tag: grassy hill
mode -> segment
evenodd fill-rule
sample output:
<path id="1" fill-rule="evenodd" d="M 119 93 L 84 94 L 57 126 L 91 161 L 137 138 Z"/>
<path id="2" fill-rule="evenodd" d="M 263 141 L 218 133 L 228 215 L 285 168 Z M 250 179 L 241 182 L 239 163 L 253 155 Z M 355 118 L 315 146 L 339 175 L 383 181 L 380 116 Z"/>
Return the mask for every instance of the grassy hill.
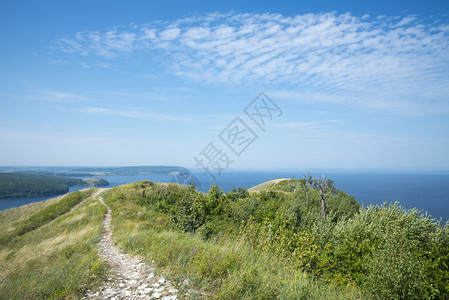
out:
<path id="1" fill-rule="evenodd" d="M 282 179 L 276 179 L 264 182 L 249 189 L 247 190 L 250 192 L 259 192 L 263 190 L 270 190 L 280 182 L 287 180 L 289 179 L 285 179 L 281 178 Z"/>
<path id="2" fill-rule="evenodd" d="M 105 209 L 98 201 L 91 198 L 93 189 L 73 193 L 46 201 L 32 204 L 0 212 L 0 277 L 0 299 L 81 299 L 83 292 L 87 286 L 92 286 L 102 280 L 105 269 L 103 263 L 99 259 L 96 248 L 102 229 L 102 222 Z M 76 207 L 81 201 L 82 205 Z M 73 206 L 77 208 L 72 211 Z"/>
<path id="3" fill-rule="evenodd" d="M 104 201 L 111 207 L 113 238 L 120 248 L 155 264 L 157 270 L 179 288 L 181 298 L 258 299 L 447 299 L 449 295 L 449 225 L 444 226 L 415 210 L 405 210 L 397 204 L 361 208 L 353 197 L 334 187 L 330 180 L 323 195 L 315 184 L 305 187 L 302 181 L 286 179 L 264 183 L 253 194 L 242 188 L 226 193 L 214 185 L 207 194 L 200 193 L 192 187 L 143 181 L 116 187 L 102 194 Z M 99 259 L 96 250 L 105 211 L 98 201 L 90 198 L 90 190 L 0 213 L 0 297 L 16 299 L 33 298 L 81 298 L 84 290 L 94 289 L 109 271 Z M 320 203 L 321 195 L 326 199 L 327 220 L 322 219 Z"/>

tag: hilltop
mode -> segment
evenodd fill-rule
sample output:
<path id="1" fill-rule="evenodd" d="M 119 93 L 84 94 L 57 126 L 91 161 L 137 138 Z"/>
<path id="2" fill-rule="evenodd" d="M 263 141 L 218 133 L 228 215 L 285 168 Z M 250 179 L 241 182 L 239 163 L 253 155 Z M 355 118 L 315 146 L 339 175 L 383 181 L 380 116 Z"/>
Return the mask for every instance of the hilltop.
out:
<path id="1" fill-rule="evenodd" d="M 279 178 L 281 179 L 276 179 L 267 181 L 257 185 L 248 189 L 249 192 L 259 192 L 263 190 L 270 190 L 277 184 L 282 181 L 289 180 L 285 178 Z"/>
<path id="2" fill-rule="evenodd" d="M 276 179 L 247 190 L 241 187 L 225 193 L 215 184 L 207 194 L 196 191 L 194 187 L 143 181 L 112 188 L 102 192 L 92 189 L 74 193 L 48 201 L 0 212 L 0 294 L 8 298 L 80 298 L 86 295 L 93 298 L 107 290 L 118 275 L 99 252 L 105 216 L 109 216 L 113 242 L 124 252 L 135 257 L 164 278 L 146 283 L 140 281 L 135 294 L 142 290 L 150 295 L 163 297 L 156 290 L 166 283 L 174 288 L 165 289 L 172 293 L 176 290 L 179 298 L 266 299 L 361 299 L 392 298 L 399 299 L 422 298 L 445 299 L 449 294 L 449 228 L 415 210 L 407 210 L 396 204 L 361 208 L 354 198 L 334 186 L 332 181 Z M 325 202 L 325 215 L 322 214 L 322 198 Z"/>

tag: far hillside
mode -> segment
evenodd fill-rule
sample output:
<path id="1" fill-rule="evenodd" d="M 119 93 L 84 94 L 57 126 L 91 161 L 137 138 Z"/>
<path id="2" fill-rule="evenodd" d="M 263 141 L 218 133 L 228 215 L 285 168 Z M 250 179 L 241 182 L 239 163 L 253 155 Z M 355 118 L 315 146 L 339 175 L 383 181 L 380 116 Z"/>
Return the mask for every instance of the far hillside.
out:
<path id="1" fill-rule="evenodd" d="M 0 167 L 0 172 L 13 173 L 56 176 L 69 177 L 80 177 L 103 176 L 119 175 L 122 176 L 145 175 L 163 175 L 177 173 L 189 173 L 189 171 L 185 168 L 177 166 L 128 166 L 126 167 Z"/>
<path id="2" fill-rule="evenodd" d="M 287 181 L 290 179 L 279 178 L 281 179 L 276 179 L 267 181 L 257 185 L 253 187 L 248 190 L 250 192 L 259 192 L 263 190 L 271 190 L 281 182 L 283 181 Z"/>
<path id="3" fill-rule="evenodd" d="M 66 193 L 69 191 L 69 187 L 78 186 L 104 186 L 109 185 L 109 182 L 103 179 L 94 178 L 85 180 L 73 178 L 67 178 L 55 176 L 36 175 L 12 173 L 0 173 L 0 198 L 15 197 L 28 197 L 41 196 L 58 195 Z"/>

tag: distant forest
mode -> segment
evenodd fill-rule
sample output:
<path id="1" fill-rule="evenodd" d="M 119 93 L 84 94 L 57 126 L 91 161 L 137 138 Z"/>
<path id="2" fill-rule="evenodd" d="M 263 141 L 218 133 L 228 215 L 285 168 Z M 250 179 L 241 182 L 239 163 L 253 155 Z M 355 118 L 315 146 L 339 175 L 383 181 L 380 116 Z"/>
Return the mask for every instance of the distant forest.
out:
<path id="1" fill-rule="evenodd" d="M 128 167 L 0 167 L 0 172 L 30 174 L 38 175 L 59 176 L 75 177 L 92 176 L 117 175 L 127 176 L 132 175 L 151 175 L 155 174 L 159 175 L 164 174 L 168 174 L 176 172 L 183 173 L 189 173 L 188 169 L 177 166 L 130 166 Z"/>
<path id="2" fill-rule="evenodd" d="M 108 185 L 109 183 L 105 179 L 86 180 L 71 178 L 67 178 L 55 176 L 35 175 L 29 174 L 7 173 L 0 173 L 0 198 L 13 197 L 30 197 L 39 196 L 58 195 L 66 193 L 69 191 L 69 187 L 76 186 L 87 186 L 91 185 L 100 186 Z"/>

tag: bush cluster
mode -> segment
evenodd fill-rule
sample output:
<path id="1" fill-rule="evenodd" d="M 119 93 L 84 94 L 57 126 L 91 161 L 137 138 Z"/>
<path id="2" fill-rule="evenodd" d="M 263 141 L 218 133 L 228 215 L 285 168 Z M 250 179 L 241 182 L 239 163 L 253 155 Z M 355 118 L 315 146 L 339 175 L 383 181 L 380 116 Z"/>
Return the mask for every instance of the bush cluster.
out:
<path id="1" fill-rule="evenodd" d="M 197 191 L 193 186 L 185 187 L 173 184 L 165 185 L 143 182 L 132 185 L 121 194 L 115 193 L 115 201 L 131 201 L 171 220 L 169 226 L 176 231 L 199 234 L 205 241 L 236 240 L 248 245 L 253 251 L 274 257 L 284 262 L 295 270 L 303 272 L 340 288 L 355 287 L 371 298 L 392 299 L 444 299 L 449 297 L 449 227 L 416 210 L 406 210 L 397 203 L 372 206 L 362 209 L 353 197 L 334 187 L 333 182 L 327 180 L 325 194 L 327 219 L 323 219 L 320 202 L 322 198 L 318 186 L 306 186 L 300 181 L 292 181 L 281 184 L 272 189 L 250 194 L 246 189 L 238 188 L 226 193 L 214 184 L 206 195 Z M 197 266 L 202 266 L 203 262 L 199 261 Z"/>

